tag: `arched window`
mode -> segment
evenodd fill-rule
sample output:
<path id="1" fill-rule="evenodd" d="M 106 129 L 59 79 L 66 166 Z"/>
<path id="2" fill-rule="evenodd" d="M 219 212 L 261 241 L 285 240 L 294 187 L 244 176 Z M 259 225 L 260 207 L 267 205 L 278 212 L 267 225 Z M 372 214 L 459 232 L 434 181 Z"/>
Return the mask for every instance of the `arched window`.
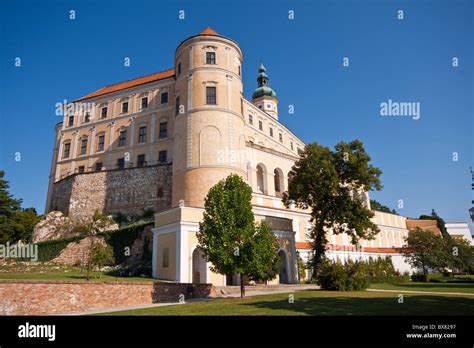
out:
<path id="1" fill-rule="evenodd" d="M 281 197 L 284 190 L 283 177 L 283 173 L 281 169 L 280 168 L 276 168 L 274 171 L 274 179 L 275 195 L 279 197 Z"/>
<path id="2" fill-rule="evenodd" d="M 258 164 L 257 167 L 257 190 L 258 192 L 266 194 L 267 190 L 265 177 L 266 175 L 266 169 L 262 164 Z"/>

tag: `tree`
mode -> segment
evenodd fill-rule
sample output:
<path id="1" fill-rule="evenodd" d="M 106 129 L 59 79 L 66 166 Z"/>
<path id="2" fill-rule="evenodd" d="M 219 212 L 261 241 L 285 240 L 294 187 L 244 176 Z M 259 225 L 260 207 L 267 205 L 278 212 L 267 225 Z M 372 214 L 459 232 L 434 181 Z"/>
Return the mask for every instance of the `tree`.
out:
<path id="1" fill-rule="evenodd" d="M 423 230 L 418 227 L 409 232 L 409 234 L 405 239 L 405 245 L 401 250 L 404 257 L 411 266 L 415 268 L 422 269 L 425 279 L 429 269 L 434 269 L 443 270 L 449 263 L 449 253 L 445 246 L 445 242 L 441 236 L 437 236 L 432 232 Z"/>
<path id="2" fill-rule="evenodd" d="M 446 240 L 446 244 L 447 252 L 450 256 L 449 259 L 449 266 L 454 272 L 459 273 L 471 273 L 474 269 L 474 248 L 469 244 L 471 243 L 463 238 L 451 238 L 448 240 Z"/>
<path id="3" fill-rule="evenodd" d="M 287 208 L 293 204 L 298 208 L 311 209 L 311 216 L 312 228 L 309 235 L 314 252 L 313 263 L 313 277 L 317 276 L 318 267 L 325 255 L 325 245 L 327 241 L 325 234 L 327 229 L 332 228 L 335 234 L 346 233 L 351 238 L 351 242 L 356 245 L 359 239 L 372 239 L 379 231 L 378 227 L 370 220 L 375 214 L 364 206 L 360 191 L 380 190 L 382 186 L 379 179 L 381 170 L 369 164 L 370 156 L 365 152 L 362 142 L 356 140 L 349 143 L 341 142 L 336 145 L 334 151 L 317 143 L 308 144 L 300 154 L 300 158 L 295 164 L 289 174 L 289 180 L 288 191 L 284 193 L 283 200 Z"/>
<path id="4" fill-rule="evenodd" d="M 398 215 L 398 214 L 396 211 L 396 210 L 390 208 L 380 203 L 374 199 L 370 199 L 370 203 L 371 207 L 372 210 L 377 211 L 393 214 Z"/>
<path id="5" fill-rule="evenodd" d="M 114 261 L 114 254 L 113 249 L 112 247 L 108 245 L 104 245 L 100 243 L 95 243 L 91 251 L 91 265 L 92 267 L 96 267 L 99 269 L 103 267 L 105 265 L 112 264 Z"/>
<path id="6" fill-rule="evenodd" d="M 245 286 L 246 276 L 250 275 L 252 278 L 271 279 L 275 270 L 275 264 L 278 260 L 277 251 L 278 243 L 276 238 L 266 224 L 255 224 L 251 205 L 252 191 L 251 187 L 242 180 L 238 175 L 233 174 L 220 181 L 210 189 L 205 200 L 205 211 L 197 235 L 199 246 L 203 251 L 206 258 L 211 264 L 210 268 L 214 272 L 225 275 L 240 274 L 241 298 L 245 297 Z"/>
<path id="7" fill-rule="evenodd" d="M 41 219 L 37 214 L 34 208 L 21 209 L 22 199 L 15 199 L 9 192 L 9 182 L 3 179 L 5 174 L 4 171 L 0 170 L 0 243 L 13 242 L 20 240 L 27 241 L 32 234 L 34 225 Z"/>
<path id="8" fill-rule="evenodd" d="M 101 231 L 102 231 L 109 225 L 114 221 L 107 215 L 96 210 L 92 217 L 91 221 L 87 222 L 83 227 L 83 231 L 86 233 L 88 238 L 89 238 L 90 242 L 88 250 L 88 256 L 86 264 L 86 272 L 87 270 L 86 276 L 87 280 L 90 280 L 90 272 L 94 266 L 93 251 L 96 244 L 96 234 Z"/>

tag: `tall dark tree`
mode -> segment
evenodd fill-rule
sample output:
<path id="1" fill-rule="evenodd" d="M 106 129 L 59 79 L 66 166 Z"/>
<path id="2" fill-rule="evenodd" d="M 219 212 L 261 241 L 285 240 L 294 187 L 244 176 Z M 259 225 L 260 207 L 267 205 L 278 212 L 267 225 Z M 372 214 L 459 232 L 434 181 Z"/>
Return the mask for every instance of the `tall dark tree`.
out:
<path id="1" fill-rule="evenodd" d="M 398 215 L 397 211 L 386 206 L 374 199 L 370 199 L 370 203 L 371 207 L 372 210 L 377 211 Z"/>
<path id="2" fill-rule="evenodd" d="M 293 204 L 297 207 L 311 210 L 311 219 L 313 227 L 310 232 L 310 238 L 314 252 L 313 263 L 313 274 L 316 278 L 318 268 L 325 254 L 327 240 L 326 231 L 332 227 L 335 234 L 345 233 L 351 238 L 351 242 L 356 245 L 360 239 L 372 239 L 379 231 L 377 225 L 371 221 L 374 213 L 365 207 L 361 195 L 363 191 L 380 190 L 382 186 L 380 180 L 381 170 L 369 164 L 371 158 L 365 151 L 362 142 L 356 140 L 349 143 L 341 142 L 336 145 L 333 152 L 327 147 L 316 143 L 308 144 L 300 154 L 300 158 L 295 164 L 289 174 L 289 180 L 288 191 L 284 193 L 283 200 L 287 208 Z"/>

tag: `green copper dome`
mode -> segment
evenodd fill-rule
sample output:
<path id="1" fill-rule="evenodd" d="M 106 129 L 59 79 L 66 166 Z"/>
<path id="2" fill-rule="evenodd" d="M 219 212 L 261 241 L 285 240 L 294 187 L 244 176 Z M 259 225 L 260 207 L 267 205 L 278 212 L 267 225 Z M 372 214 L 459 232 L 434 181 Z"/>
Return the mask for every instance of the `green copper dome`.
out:
<path id="1" fill-rule="evenodd" d="M 258 70 L 259 72 L 258 79 L 257 77 L 258 86 L 252 95 L 252 99 L 255 99 L 263 96 L 267 96 L 271 97 L 276 98 L 276 94 L 272 88 L 268 86 L 268 82 L 269 78 L 267 74 L 266 73 L 266 69 L 262 63 L 261 63 Z"/>

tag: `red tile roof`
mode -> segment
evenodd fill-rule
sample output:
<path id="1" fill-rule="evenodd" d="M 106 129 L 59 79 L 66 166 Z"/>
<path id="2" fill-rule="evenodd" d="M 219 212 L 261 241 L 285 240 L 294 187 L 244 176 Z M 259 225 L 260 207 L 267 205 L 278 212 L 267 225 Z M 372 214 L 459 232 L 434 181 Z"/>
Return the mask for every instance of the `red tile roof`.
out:
<path id="1" fill-rule="evenodd" d="M 164 79 L 172 77 L 176 74 L 174 69 L 167 70 L 140 77 L 122 82 L 104 87 L 77 100 L 78 101 L 107 94 L 110 93 L 144 84 Z"/>
<path id="2" fill-rule="evenodd" d="M 209 27 L 206 27 L 205 29 L 198 33 L 198 35 L 220 35 L 220 34 L 216 32 L 216 31 Z"/>

